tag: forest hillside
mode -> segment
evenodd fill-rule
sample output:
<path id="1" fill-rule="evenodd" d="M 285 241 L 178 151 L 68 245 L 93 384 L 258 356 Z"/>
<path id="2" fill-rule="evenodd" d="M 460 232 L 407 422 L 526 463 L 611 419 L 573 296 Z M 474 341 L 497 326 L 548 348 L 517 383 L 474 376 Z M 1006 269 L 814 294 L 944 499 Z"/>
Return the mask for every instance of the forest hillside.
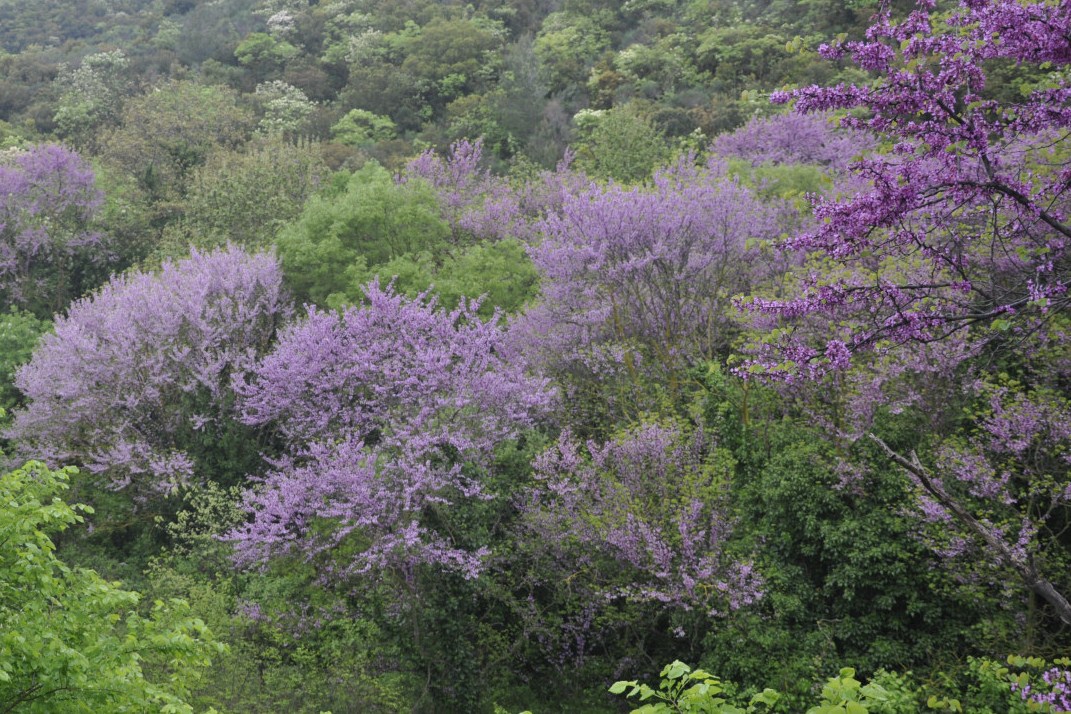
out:
<path id="1" fill-rule="evenodd" d="M 1071 0 L 262 0 L 0 0 L 0 712 L 28 713 L 705 713 L 858 714 L 1071 712 Z"/>

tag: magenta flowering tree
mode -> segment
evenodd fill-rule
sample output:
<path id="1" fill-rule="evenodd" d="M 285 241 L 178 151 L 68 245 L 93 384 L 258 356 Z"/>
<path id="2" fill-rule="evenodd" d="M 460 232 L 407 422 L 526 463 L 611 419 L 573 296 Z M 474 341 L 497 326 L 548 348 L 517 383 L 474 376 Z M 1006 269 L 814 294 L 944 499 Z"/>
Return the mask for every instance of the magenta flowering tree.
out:
<path id="1" fill-rule="evenodd" d="M 438 309 L 433 299 L 409 299 L 373 282 L 366 289 L 366 304 L 331 313 L 311 309 L 306 319 L 283 332 L 275 350 L 256 365 L 247 380 L 235 380 L 244 422 L 253 426 L 273 425 L 286 443 L 285 453 L 246 498 L 251 522 L 230 533 L 240 563 L 250 565 L 284 552 L 312 558 L 349 542 L 348 557 L 331 563 L 331 576 L 338 579 L 379 569 L 425 563 L 475 578 L 487 548 L 454 539 L 448 526 L 454 505 L 493 497 L 484 484 L 493 470 L 495 447 L 533 425 L 536 418 L 550 408 L 554 396 L 544 380 L 528 377 L 523 363 L 508 349 L 496 320 L 481 321 L 476 303 L 464 301 L 453 312 Z"/>
<path id="2" fill-rule="evenodd" d="M 789 300 L 754 300 L 756 310 L 785 318 L 820 315 L 829 320 L 851 320 L 850 332 L 831 334 L 824 345 L 799 343 L 787 331 L 750 366 L 757 372 L 772 367 L 782 372 L 842 367 L 851 352 L 913 342 L 930 342 L 967 329 L 1004 331 L 1014 324 L 1033 324 L 1067 308 L 1071 264 L 1067 252 L 1071 229 L 1068 219 L 1071 160 L 1065 139 L 1071 127 L 1071 93 L 1066 68 L 1071 62 L 1071 14 L 1067 2 L 970 0 L 944 16 L 925 1 L 901 23 L 894 23 L 888 10 L 878 13 L 864 40 L 820 48 L 830 60 L 849 56 L 857 65 L 880 76 L 874 86 L 811 87 L 773 95 L 774 102 L 794 101 L 797 112 L 866 108 L 866 118 L 846 117 L 841 123 L 888 137 L 896 143 L 891 153 L 868 156 L 853 167 L 872 187 L 848 199 L 815 199 L 816 229 L 789 240 L 788 248 L 825 255 L 851 270 L 802 273 L 799 293 Z M 1002 60 L 1053 70 L 1016 104 L 1001 104 L 986 95 L 986 64 Z"/>
<path id="3" fill-rule="evenodd" d="M 852 167 L 870 186 L 849 198 L 815 198 L 816 229 L 787 240 L 787 248 L 809 255 L 809 261 L 792 276 L 796 289 L 789 298 L 753 297 L 749 302 L 771 329 L 740 371 L 790 383 L 846 370 L 860 364 L 916 375 L 928 349 L 944 350 L 945 376 L 984 368 L 974 357 L 999 354 L 1002 346 L 1013 345 L 1031 361 L 1067 344 L 1062 325 L 1070 304 L 1071 154 L 1066 140 L 1071 130 L 1071 7 L 1066 0 L 965 0 L 949 12 L 937 13 L 933 3 L 923 0 L 904 20 L 895 23 L 887 6 L 877 13 L 865 39 L 820 48 L 828 59 L 848 58 L 878 78 L 869 86 L 810 87 L 773 95 L 774 102 L 794 101 L 796 112 L 863 109 L 843 120 L 845 126 L 866 129 L 888 140 L 892 150 L 862 159 Z M 935 463 L 927 468 L 915 454 L 904 455 L 872 436 L 889 457 L 914 476 L 930 519 L 944 522 L 994 564 L 1013 572 L 1070 624 L 1071 604 L 1051 580 L 1065 561 L 1044 523 L 1066 520 L 1067 465 L 1060 458 L 1058 418 L 1066 409 L 1045 396 L 1045 384 L 1067 371 L 1053 362 L 1054 373 L 995 400 L 969 444 L 950 442 L 938 449 Z M 995 100 L 986 74 L 992 66 L 1011 62 L 1034 72 L 1019 100 Z M 1019 447 L 1026 443 L 1044 445 L 1048 466 L 1039 470 L 1036 453 Z M 905 379 L 877 380 L 884 383 L 861 398 L 882 401 L 888 385 Z"/>
<path id="4" fill-rule="evenodd" d="M 103 193 L 96 187 L 93 169 L 77 154 L 61 146 L 45 143 L 28 149 L 0 152 L 0 302 L 5 308 L 14 306 L 31 311 L 40 318 L 49 318 L 90 287 L 93 275 L 106 269 L 114 260 L 102 235 L 93 229 L 93 222 L 103 202 Z"/>
<path id="5" fill-rule="evenodd" d="M 684 162 L 655 174 L 651 187 L 600 186 L 593 184 L 561 199 L 561 204 L 535 225 L 539 237 L 530 252 L 542 278 L 542 300 L 512 325 L 516 336 L 537 362 L 561 379 L 574 394 L 593 384 L 618 385 L 602 397 L 618 403 L 616 409 L 651 409 L 648 398 L 639 394 L 650 385 L 666 384 L 673 399 L 679 396 L 681 377 L 689 367 L 722 354 L 735 334 L 730 298 L 750 288 L 769 268 L 759 244 L 780 234 L 782 209 L 765 203 L 740 182 L 724 175 L 718 164 L 700 170 Z"/>
<path id="6" fill-rule="evenodd" d="M 27 407 L 18 413 L 6 436 L 15 441 L 17 454 L 36 456 L 57 464 L 76 464 L 114 489 L 130 489 L 138 498 L 148 498 L 194 479 L 242 477 L 243 463 L 258 454 L 254 435 L 237 433 L 230 378 L 248 369 L 269 346 L 277 329 L 291 313 L 277 260 L 268 254 L 249 255 L 234 246 L 165 265 L 159 273 L 134 273 L 114 278 L 97 292 L 72 304 L 65 316 L 58 317 L 52 334 L 45 335 L 30 362 L 17 373 L 16 386 L 27 396 Z"/>

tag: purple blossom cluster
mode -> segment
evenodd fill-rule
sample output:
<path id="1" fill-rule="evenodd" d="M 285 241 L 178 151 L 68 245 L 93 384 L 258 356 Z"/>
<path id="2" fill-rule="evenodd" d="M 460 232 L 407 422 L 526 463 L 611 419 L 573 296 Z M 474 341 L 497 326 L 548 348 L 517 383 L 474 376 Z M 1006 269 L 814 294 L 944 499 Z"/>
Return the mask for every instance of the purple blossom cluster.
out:
<path id="1" fill-rule="evenodd" d="M 1001 104 L 986 97 L 986 62 L 998 59 L 1063 68 L 1071 61 L 1071 13 L 1066 2 L 969 2 L 944 17 L 925 2 L 901 22 L 894 23 L 887 9 L 880 12 L 864 40 L 822 49 L 828 58 L 850 57 L 859 67 L 882 75 L 872 86 L 811 87 L 774 95 L 774 102 L 794 101 L 797 113 L 863 108 L 866 115 L 848 115 L 841 124 L 890 138 L 895 143 L 890 154 L 870 155 L 853 166 L 871 187 L 848 199 L 815 198 L 816 228 L 789 241 L 790 249 L 827 256 L 844 268 L 802 281 L 796 297 L 755 302 L 755 310 L 788 321 L 811 315 L 851 327 L 850 340 L 838 336 L 851 354 L 881 346 L 932 342 L 972 328 L 982 337 L 986 327 L 1011 323 L 1032 324 L 1068 306 L 1069 184 L 1071 169 L 1050 152 L 1071 130 L 1071 91 L 1064 72 L 1056 71 L 1018 103 Z M 824 360 L 825 347 L 799 347 L 793 355 L 784 341 L 749 364 L 747 370 L 792 376 L 812 362 L 821 373 L 843 366 L 843 361 Z M 791 361 L 801 369 L 775 369 Z"/>
<path id="2" fill-rule="evenodd" d="M 1012 683 L 1012 691 L 1019 693 L 1023 701 L 1028 701 L 1046 708 L 1042 710 L 1061 713 L 1071 712 L 1071 670 L 1060 667 L 1052 667 L 1041 674 L 1041 683 L 1027 684 Z M 1045 686 L 1038 686 L 1043 682 Z"/>
<path id="3" fill-rule="evenodd" d="M 240 563 L 255 564 L 276 553 L 298 553 L 311 558 L 353 537 L 364 544 L 350 562 L 334 563 L 336 578 L 407 563 L 428 563 L 475 578 L 488 551 L 482 547 L 465 547 L 432 523 L 455 503 L 490 497 L 483 484 L 494 468 L 494 448 L 530 426 L 553 405 L 554 395 L 545 380 L 530 377 L 505 343 L 497 320 L 481 321 L 476 303 L 464 302 L 452 312 L 438 309 L 433 298 L 410 300 L 372 282 L 366 289 L 366 304 L 336 314 L 310 309 L 307 318 L 282 332 L 275 350 L 256 364 L 247 379 L 235 379 L 242 419 L 248 425 L 275 427 L 287 445 L 284 454 L 245 499 L 252 521 L 230 533 Z"/>
<path id="4" fill-rule="evenodd" d="M 94 172 L 87 162 L 70 150 L 54 144 L 43 144 L 26 149 L 0 152 L 0 298 L 5 306 L 15 305 L 49 313 L 61 310 L 69 299 L 77 296 L 77 279 L 72 273 L 74 264 L 83 262 L 96 265 L 107 263 L 111 257 L 102 236 L 92 228 L 92 222 L 103 202 L 103 193 L 96 187 Z"/>
<path id="5" fill-rule="evenodd" d="M 217 430 L 234 417 L 230 378 L 251 367 L 260 353 L 268 348 L 278 326 L 291 314 L 277 261 L 268 254 L 249 255 L 234 246 L 211 253 L 193 253 L 189 259 L 163 265 L 160 273 L 132 273 L 116 277 L 96 293 L 73 303 L 37 348 L 31 361 L 18 372 L 15 385 L 27 396 L 28 404 L 5 434 L 18 443 L 16 456 L 45 458 L 54 463 L 75 463 L 117 489 L 131 487 L 141 496 L 162 492 L 195 477 L 194 464 L 183 439 L 192 433 Z"/>
<path id="6" fill-rule="evenodd" d="M 429 149 L 408 164 L 402 179 L 419 178 L 429 182 L 436 192 L 444 217 L 452 228 L 457 240 L 464 234 L 480 239 L 499 240 L 522 235 L 526 232 L 520 198 L 505 180 L 480 167 L 483 145 L 482 139 L 473 142 L 462 140 L 454 143 L 447 158 L 440 157 L 434 150 Z"/>
<path id="7" fill-rule="evenodd" d="M 757 601 L 762 595 L 762 579 L 749 563 L 731 558 L 724 549 L 732 527 L 722 506 L 725 473 L 716 466 L 716 450 L 700 432 L 688 436 L 678 425 L 647 423 L 603 444 L 592 441 L 580 445 L 568 431 L 533 463 L 539 483 L 525 506 L 529 536 L 559 545 L 559 560 L 571 571 L 586 572 L 587 582 L 606 598 L 658 603 L 668 608 L 697 609 L 714 617 Z M 594 563 L 600 557 L 616 561 L 624 571 L 615 577 L 608 577 Z"/>

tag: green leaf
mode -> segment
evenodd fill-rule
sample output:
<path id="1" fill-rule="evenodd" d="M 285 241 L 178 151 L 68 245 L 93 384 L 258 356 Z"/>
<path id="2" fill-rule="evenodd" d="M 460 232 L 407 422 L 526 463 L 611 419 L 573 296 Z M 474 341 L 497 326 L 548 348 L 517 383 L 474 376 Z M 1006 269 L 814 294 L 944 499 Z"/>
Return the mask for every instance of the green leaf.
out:
<path id="1" fill-rule="evenodd" d="M 686 664 L 678 660 L 676 660 L 665 668 L 662 676 L 671 680 L 675 680 L 680 678 L 691 671 L 691 668 Z"/>

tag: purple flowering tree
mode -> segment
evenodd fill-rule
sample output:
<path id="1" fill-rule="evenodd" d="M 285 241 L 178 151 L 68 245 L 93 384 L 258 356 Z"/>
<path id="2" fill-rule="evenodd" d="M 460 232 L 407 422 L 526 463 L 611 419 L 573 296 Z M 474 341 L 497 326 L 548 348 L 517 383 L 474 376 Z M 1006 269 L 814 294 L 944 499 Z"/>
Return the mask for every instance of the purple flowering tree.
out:
<path id="1" fill-rule="evenodd" d="M 517 236 L 523 232 L 523 217 L 519 198 L 506 180 L 494 176 L 480 165 L 483 154 L 483 140 L 474 141 L 462 140 L 451 145 L 449 155 L 440 158 L 431 148 L 409 163 L 402 178 L 419 178 L 428 182 L 436 192 L 443 215 L 453 230 L 455 242 L 461 242 L 465 234 L 480 239 L 499 240 Z"/>
<path id="2" fill-rule="evenodd" d="M 1071 160 L 1066 139 L 1071 131 L 1071 5 L 1065 0 L 965 0 L 947 13 L 936 13 L 933 2 L 921 0 L 914 11 L 897 23 L 887 6 L 878 12 L 865 38 L 819 49 L 829 59 L 849 59 L 878 78 L 870 86 L 809 87 L 773 95 L 774 102 L 794 101 L 797 113 L 864 109 L 843 119 L 843 125 L 867 130 L 887 139 L 892 150 L 860 160 L 852 167 L 870 185 L 850 198 L 815 198 L 816 227 L 789 240 L 786 247 L 810 257 L 789 279 L 794 289 L 789 297 L 754 296 L 749 303 L 771 329 L 740 372 L 789 382 L 817 378 L 861 364 L 917 375 L 929 348 L 945 352 L 946 376 L 985 368 L 977 358 L 1009 351 L 1037 361 L 1066 350 L 1066 318 L 1071 277 Z M 905 456 L 873 436 L 880 448 L 915 478 L 932 519 L 943 520 L 982 551 L 990 562 L 1013 571 L 1065 621 L 1071 623 L 1071 604 L 1050 580 L 1062 560 L 1054 557 L 1042 521 L 1066 518 L 1067 465 L 1057 458 L 1055 469 L 1043 469 L 1018 445 L 1026 441 L 1059 450 L 1053 416 L 1066 410 L 1044 395 L 1046 383 L 1068 373 L 1057 359 L 1036 385 L 996 399 L 971 443 L 942 446 L 931 468 L 912 453 Z M 1009 62 L 1034 71 L 1020 99 L 998 101 L 986 74 L 991 67 Z M 864 398 L 883 400 L 886 387 L 890 380 Z M 1001 415 L 1016 414 L 1017 436 Z"/>
<path id="3" fill-rule="evenodd" d="M 803 164 L 823 166 L 836 171 L 845 171 L 855 158 L 874 144 L 868 133 L 836 130 L 833 117 L 821 114 L 788 113 L 769 117 L 755 117 L 739 130 L 716 137 L 710 148 L 711 152 L 722 157 L 743 159 L 755 166 L 766 164 Z"/>
<path id="4" fill-rule="evenodd" d="M 532 559 L 514 586 L 530 592 L 526 626 L 551 660 L 575 665 L 609 636 L 616 617 L 609 611 L 638 612 L 647 621 L 662 614 L 702 623 L 753 603 L 762 597 L 763 581 L 751 564 L 734 556 L 727 544 L 733 528 L 726 509 L 733 460 L 703 434 L 673 422 L 649 422 L 619 433 L 606 442 L 580 441 L 568 431 L 534 461 L 535 482 L 520 502 L 522 517 L 518 550 Z M 546 598 L 563 598 L 565 605 L 548 606 Z M 565 616 L 560 626 L 545 620 Z"/>
<path id="5" fill-rule="evenodd" d="M 139 498 L 150 497 L 197 478 L 240 478 L 244 473 L 223 473 L 234 459 L 227 449 L 258 450 L 251 434 L 237 435 L 231 377 L 248 369 L 269 346 L 279 325 L 291 314 L 279 266 L 270 254 L 248 255 L 235 246 L 164 265 L 159 273 L 133 273 L 114 278 L 97 292 L 72 304 L 66 315 L 57 318 L 53 333 L 44 337 L 29 363 L 17 373 L 16 385 L 26 396 L 29 405 L 17 415 L 6 435 L 15 441 L 17 455 L 35 455 L 57 464 L 76 464 L 113 489 L 129 489 Z"/>
<path id="6" fill-rule="evenodd" d="M 286 443 L 285 453 L 246 498 L 251 522 L 229 534 L 241 564 L 261 563 L 273 554 L 295 553 L 312 559 L 346 542 L 359 544 L 346 559 L 329 564 L 335 579 L 383 569 L 425 563 L 475 578 L 487 551 L 483 546 L 456 542 L 448 526 L 453 505 L 492 497 L 484 485 L 494 466 L 495 447 L 516 435 L 552 406 L 553 395 L 544 380 L 528 377 L 523 364 L 508 348 L 496 320 L 481 321 L 476 303 L 464 302 L 453 311 L 438 310 L 434 300 L 405 298 L 372 282 L 366 289 L 366 304 L 336 314 L 311 309 L 306 319 L 283 332 L 275 350 L 256 365 L 248 379 L 235 381 L 243 420 L 251 426 L 273 425 Z"/>
<path id="7" fill-rule="evenodd" d="M 684 162 L 655 174 L 651 187 L 600 186 L 593 184 L 563 198 L 536 226 L 539 238 L 529 251 L 542 277 L 542 300 L 513 325 L 514 334 L 536 362 L 558 377 L 574 396 L 595 385 L 604 392 L 600 398 L 615 402 L 614 411 L 642 411 L 652 406 L 644 390 L 654 384 L 667 384 L 671 399 L 679 399 L 684 371 L 725 351 L 735 333 L 730 298 L 751 288 L 769 269 L 759 244 L 780 234 L 782 210 L 764 202 L 740 182 L 725 175 L 717 163 L 700 170 Z"/>
<path id="8" fill-rule="evenodd" d="M 30 311 L 42 318 L 49 318 L 90 287 L 91 276 L 106 269 L 114 260 L 102 236 L 93 229 L 93 222 L 103 202 L 103 193 L 96 187 L 94 172 L 88 164 L 75 153 L 61 146 L 46 144 L 23 150 L 0 151 L 0 302 L 5 307 L 16 306 Z"/>
<path id="9" fill-rule="evenodd" d="M 532 535 L 572 551 L 573 566 L 583 569 L 600 556 L 615 560 L 625 568 L 627 577 L 597 584 L 605 597 L 659 603 L 667 607 L 700 610 L 712 616 L 722 615 L 760 599 L 762 580 L 749 564 L 732 558 L 724 548 L 732 529 L 724 505 L 731 461 L 705 440 L 703 433 L 688 434 L 676 424 L 645 423 L 603 444 L 592 441 L 581 444 L 568 431 L 533 463 L 538 484 L 525 510 Z"/>

